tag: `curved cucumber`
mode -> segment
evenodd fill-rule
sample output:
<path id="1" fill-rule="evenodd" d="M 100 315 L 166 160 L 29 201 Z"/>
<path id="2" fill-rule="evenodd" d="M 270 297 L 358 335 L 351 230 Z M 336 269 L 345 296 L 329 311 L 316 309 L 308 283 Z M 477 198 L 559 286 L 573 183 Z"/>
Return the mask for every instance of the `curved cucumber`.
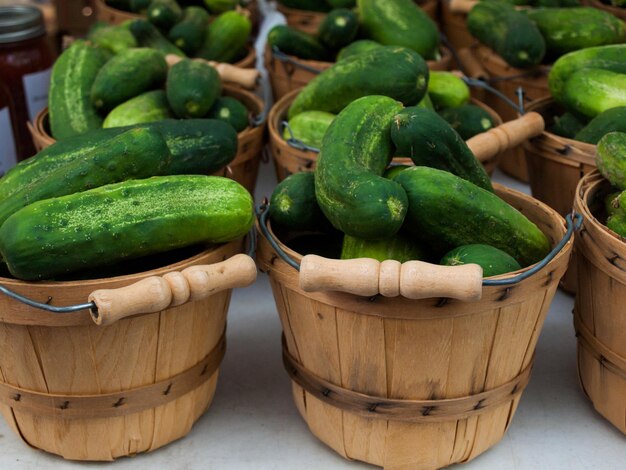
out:
<path id="1" fill-rule="evenodd" d="M 209 20 L 209 15 L 205 9 L 195 6 L 189 6 L 183 10 L 183 17 L 180 22 L 173 26 L 168 33 L 168 38 L 175 46 L 179 48 L 187 55 L 192 56 L 202 45 L 208 24 Z"/>
<path id="2" fill-rule="evenodd" d="M 441 260 L 439 264 L 453 266 L 468 264 L 479 264 L 483 269 L 483 277 L 488 277 L 503 274 L 521 269 L 520 265 L 512 256 L 497 248 L 488 245 L 478 244 L 460 246 L 450 251 Z"/>
<path id="3" fill-rule="evenodd" d="M 589 68 L 578 71 L 571 75 L 564 86 L 562 99 L 565 106 L 571 111 L 592 118 L 612 108 L 626 106 L 626 74 L 618 73 L 606 70 Z"/>
<path id="4" fill-rule="evenodd" d="M 612 132 L 607 134 L 598 141 L 596 155 L 596 162 L 598 169 L 607 180 L 614 186 L 622 190 L 626 190 L 626 133 L 620 132 Z"/>
<path id="5" fill-rule="evenodd" d="M 574 136 L 575 140 L 590 143 L 595 145 L 605 135 L 610 132 L 626 132 L 626 105 L 620 107 L 612 108 L 605 111 L 600 114 L 593 119 Z"/>
<path id="6" fill-rule="evenodd" d="M 103 128 L 119 127 L 151 122 L 158 121 L 174 117 L 169 107 L 165 91 L 161 90 L 154 90 L 142 94 L 131 99 L 115 107 L 106 117 L 103 124 Z"/>

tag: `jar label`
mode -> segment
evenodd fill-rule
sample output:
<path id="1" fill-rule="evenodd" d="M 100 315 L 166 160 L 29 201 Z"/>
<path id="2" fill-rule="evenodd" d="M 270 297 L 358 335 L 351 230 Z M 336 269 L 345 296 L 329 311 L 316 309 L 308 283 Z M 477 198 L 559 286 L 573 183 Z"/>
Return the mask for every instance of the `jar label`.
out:
<path id="1" fill-rule="evenodd" d="M 0 176 L 4 175 L 7 171 L 17 163 L 17 157 L 9 110 L 8 106 L 0 109 Z"/>
<path id="2" fill-rule="evenodd" d="M 48 105 L 48 94 L 51 71 L 51 67 L 50 69 L 30 74 L 23 75 L 23 83 L 29 117 L 30 121 L 34 121 L 36 114 Z"/>

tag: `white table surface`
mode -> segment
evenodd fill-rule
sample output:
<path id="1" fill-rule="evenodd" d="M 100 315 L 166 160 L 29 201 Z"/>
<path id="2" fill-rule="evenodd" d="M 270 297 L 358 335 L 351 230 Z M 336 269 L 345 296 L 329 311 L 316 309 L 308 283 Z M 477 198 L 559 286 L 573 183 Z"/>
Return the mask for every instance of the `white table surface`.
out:
<path id="1" fill-rule="evenodd" d="M 234 291 L 228 317 L 227 352 L 221 367 L 214 403 L 186 437 L 152 453 L 121 459 L 110 465 L 120 470 L 151 468 L 221 470 L 352 470 L 377 468 L 366 464 L 346 461 L 317 440 L 308 430 L 292 402 L 290 383 L 281 361 L 280 324 L 266 274 L 260 274 L 254 286 Z M 626 438 L 595 412 L 581 391 L 576 374 L 576 344 L 572 320 L 573 298 L 558 290 L 537 345 L 535 364 L 529 384 L 523 395 L 517 412 L 507 433 L 500 443 L 473 461 L 457 468 L 495 470 L 507 469 L 526 470 L 626 470 Z M 107 464 L 67 462 L 58 457 L 28 447 L 0 419 L 0 469 L 63 469 L 96 468 Z M 270 194 L 276 183 L 272 162 L 262 165 L 256 195 L 257 201 Z M 497 172 L 494 180 L 526 192 L 529 188 Z"/>

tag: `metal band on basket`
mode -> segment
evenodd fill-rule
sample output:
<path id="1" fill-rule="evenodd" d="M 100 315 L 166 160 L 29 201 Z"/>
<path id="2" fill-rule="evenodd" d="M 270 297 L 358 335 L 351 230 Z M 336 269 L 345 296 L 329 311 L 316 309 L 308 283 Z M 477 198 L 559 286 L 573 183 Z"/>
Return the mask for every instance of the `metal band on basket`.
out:
<path id="1" fill-rule="evenodd" d="M 0 402 L 17 411 L 58 418 L 75 419 L 108 418 L 127 415 L 164 405 L 196 389 L 206 383 L 217 370 L 225 354 L 226 342 L 224 333 L 214 348 L 196 365 L 179 374 L 153 384 L 118 392 L 93 395 L 62 395 L 25 390 L 15 386 L 0 382 Z"/>
<path id="2" fill-rule="evenodd" d="M 576 314 L 574 316 L 574 323 L 578 344 L 589 352 L 594 358 L 600 362 L 602 366 L 612 372 L 626 380 L 626 359 L 620 356 L 605 345 L 586 327 Z"/>
<path id="3" fill-rule="evenodd" d="M 437 422 L 462 419 L 484 413 L 484 409 L 495 408 L 511 401 L 522 393 L 529 381 L 534 357 L 529 363 L 516 377 L 500 386 L 477 394 L 458 398 L 434 400 L 410 400 L 379 397 L 356 392 L 331 383 L 317 376 L 309 371 L 297 361 L 288 351 L 283 336 L 283 363 L 291 379 L 306 391 L 325 403 L 349 412 L 355 413 L 367 418 L 385 419 L 408 422 Z"/>

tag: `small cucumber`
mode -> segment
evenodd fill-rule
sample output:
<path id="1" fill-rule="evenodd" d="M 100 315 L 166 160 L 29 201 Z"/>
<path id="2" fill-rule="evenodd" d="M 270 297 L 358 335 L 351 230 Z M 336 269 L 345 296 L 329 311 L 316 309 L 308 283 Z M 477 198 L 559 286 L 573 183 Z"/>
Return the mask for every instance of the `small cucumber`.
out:
<path id="1" fill-rule="evenodd" d="M 595 161 L 599 171 L 613 186 L 618 188 L 623 191 L 626 190 L 626 133 L 620 132 L 610 132 L 602 137 L 597 144 L 596 155 Z"/>
<path id="2" fill-rule="evenodd" d="M 565 113 L 554 118 L 554 123 L 549 130 L 553 133 L 560 136 L 572 139 L 585 127 L 585 123 L 577 116 L 569 112 L 565 112 Z"/>
<path id="3" fill-rule="evenodd" d="M 170 54 L 177 55 L 181 57 L 186 57 L 185 53 L 173 44 L 152 24 L 148 20 L 142 19 L 137 19 L 132 21 L 129 27 L 132 33 L 140 47 L 152 48 L 160 52 L 165 55 Z"/>
<path id="4" fill-rule="evenodd" d="M 221 93 L 221 79 L 216 69 L 207 63 L 185 59 L 170 67 L 167 77 L 166 84 L 167 101 L 178 118 L 200 118 L 207 114 Z"/>
<path id="5" fill-rule="evenodd" d="M 228 11 L 221 14 L 211 22 L 207 28 L 203 44 L 199 51 L 197 52 L 197 56 L 208 60 L 231 63 L 239 56 L 242 50 L 244 50 L 251 32 L 252 26 L 250 19 L 244 14 L 237 11 Z"/>
<path id="6" fill-rule="evenodd" d="M 285 25 L 276 25 L 270 31 L 268 35 L 268 42 L 271 47 L 277 48 L 285 54 L 295 56 L 304 60 L 309 60 L 326 61 L 330 59 L 331 55 L 330 51 L 315 37 L 307 33 L 295 29 Z"/>
<path id="7" fill-rule="evenodd" d="M 147 10 L 146 15 L 149 21 L 162 31 L 167 33 L 173 26 L 181 20 L 183 13 L 181 8 L 175 0 L 151 0 Z"/>
<path id="8" fill-rule="evenodd" d="M 103 124 L 103 128 L 119 127 L 164 120 L 175 117 L 171 112 L 165 91 L 161 90 L 153 90 L 137 96 L 115 107 L 106 117 Z"/>
<path id="9" fill-rule="evenodd" d="M 105 112 L 147 91 L 160 87 L 165 80 L 168 68 L 163 54 L 156 50 L 148 48 L 136 48 L 123 51 L 107 62 L 99 71 L 93 83 L 91 90 L 91 100 L 96 108 Z"/>
<path id="10" fill-rule="evenodd" d="M 609 109 L 617 107 L 626 106 L 626 74 L 619 73 L 601 69 L 584 69 L 573 73 L 566 82 L 563 91 L 563 103 L 571 111 L 592 118 Z"/>
<path id="11" fill-rule="evenodd" d="M 610 132 L 626 132 L 626 106 L 623 106 L 609 109 L 599 114 L 575 135 L 575 140 L 590 143 L 595 145 L 605 135 Z"/>
<path id="12" fill-rule="evenodd" d="M 169 31 L 168 38 L 176 47 L 180 48 L 183 52 L 189 56 L 193 56 L 202 45 L 208 24 L 209 20 L 209 15 L 202 7 L 191 6 L 184 9 L 181 21 L 172 27 Z"/>
<path id="13" fill-rule="evenodd" d="M 477 264 L 481 266 L 483 270 L 483 277 L 488 277 L 503 274 L 521 269 L 520 264 L 511 256 L 507 253 L 499 249 L 492 246 L 481 244 L 471 244 L 458 247 L 450 251 L 441 259 L 440 264 L 443 265 L 453 266 L 469 264 Z"/>
<path id="14" fill-rule="evenodd" d="M 439 115 L 450 124 L 450 125 L 461 137 L 465 141 L 478 134 L 486 131 L 494 127 L 494 121 L 490 114 L 485 110 L 476 105 L 466 104 L 459 107 L 443 109 L 439 111 Z"/>
<path id="15" fill-rule="evenodd" d="M 136 39 L 125 25 L 119 25 L 115 26 L 107 26 L 95 29 L 88 35 L 87 39 L 96 45 L 114 54 L 117 54 L 125 50 L 138 47 Z"/>
<path id="16" fill-rule="evenodd" d="M 309 146 L 320 149 L 321 147 L 324 135 L 336 116 L 334 114 L 321 111 L 306 111 L 296 116 L 288 121 L 289 129 L 286 126 L 283 131 L 283 137 L 286 141 L 292 137 L 300 141 Z"/>
<path id="17" fill-rule="evenodd" d="M 387 260 L 395 260 L 401 263 L 413 260 L 425 260 L 425 255 L 424 250 L 415 242 L 414 238 L 402 232 L 400 232 L 388 239 L 378 240 L 366 240 L 344 235 L 341 255 L 341 259 L 372 258 L 381 262 Z"/>
<path id="18" fill-rule="evenodd" d="M 216 99 L 207 116 L 208 118 L 220 120 L 229 123 L 238 133 L 249 127 L 249 110 L 238 100 L 231 97 L 224 96 Z"/>
<path id="19" fill-rule="evenodd" d="M 131 180 L 61 197 L 43 200 L 30 205 L 13 214 L 0 228 L 0 252 L 14 277 L 26 280 L 48 279 L 85 269 L 115 264 L 121 261 L 201 243 L 206 244 L 220 243 L 239 238 L 246 234 L 254 221 L 253 201 L 247 190 L 234 180 L 213 176 L 197 176 L 184 175 L 157 177 L 139 180 Z"/>
<path id="20" fill-rule="evenodd" d="M 342 48 L 339 52 L 336 59 L 338 61 L 344 60 L 358 54 L 360 54 L 382 46 L 382 44 L 372 40 L 362 39 L 353 42 L 350 44 Z"/>
<path id="21" fill-rule="evenodd" d="M 350 10 L 343 8 L 336 8 L 327 14 L 318 29 L 317 36 L 321 43 L 330 49 L 336 51 L 349 44 L 353 41 L 357 34 L 359 25 L 358 22 L 358 17 L 356 13 Z"/>
<path id="22" fill-rule="evenodd" d="M 436 109 L 458 107 L 467 103 L 470 98 L 470 92 L 469 88 L 461 78 L 449 72 L 439 71 L 430 71 L 430 75 L 428 85 L 428 94 Z"/>

